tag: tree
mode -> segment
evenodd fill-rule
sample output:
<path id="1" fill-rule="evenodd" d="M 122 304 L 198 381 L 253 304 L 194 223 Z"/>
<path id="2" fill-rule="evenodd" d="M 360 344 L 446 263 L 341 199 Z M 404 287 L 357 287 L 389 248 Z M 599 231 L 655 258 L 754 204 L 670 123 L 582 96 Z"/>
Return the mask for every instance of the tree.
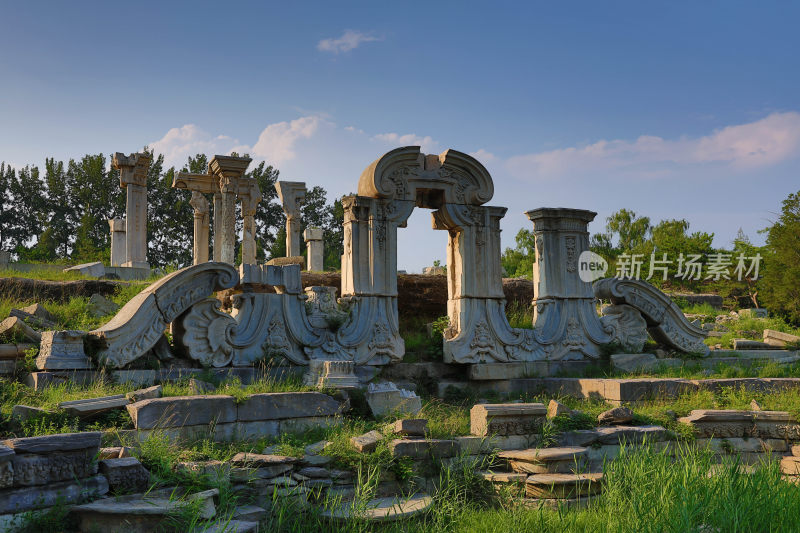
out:
<path id="1" fill-rule="evenodd" d="M 52 249 L 54 254 L 62 258 L 69 256 L 71 243 L 75 235 L 74 226 L 71 220 L 71 212 L 72 191 L 64 170 L 64 162 L 57 162 L 52 158 L 47 158 L 45 165 L 45 182 L 47 186 L 47 217 L 46 230 L 48 243 L 44 249 L 48 250 Z"/>
<path id="2" fill-rule="evenodd" d="M 148 216 L 147 228 L 148 234 L 148 260 L 152 265 L 161 266 L 184 267 L 192 264 L 194 214 L 190 204 L 191 196 L 187 191 L 178 189 L 172 187 L 175 174 L 175 167 L 163 172 L 164 155 L 156 156 L 147 146 L 145 150 L 152 156 L 147 178 Z M 201 153 L 189 158 L 183 169 L 184 172 L 203 173 L 207 172 L 207 157 Z"/>
<path id="3" fill-rule="evenodd" d="M 44 189 L 40 180 L 38 166 L 26 166 L 17 173 L 16 179 L 10 182 L 10 192 L 13 199 L 14 215 L 10 225 L 9 235 L 12 247 L 20 254 L 24 254 L 28 248 L 35 244 L 34 238 L 39 235 L 43 227 L 43 213 L 46 200 L 44 194 Z"/>
<path id="4" fill-rule="evenodd" d="M 0 250 L 10 251 L 13 247 L 11 238 L 13 221 L 16 217 L 12 192 L 12 185 L 16 179 L 16 171 L 10 166 L 2 162 L 0 165 Z"/>
<path id="5" fill-rule="evenodd" d="M 621 251 L 629 251 L 644 243 L 650 229 L 650 219 L 647 217 L 638 217 L 635 212 L 625 209 L 621 209 L 608 217 L 606 226 L 607 234 L 611 236 L 617 235 L 617 249 Z"/>
<path id="6" fill-rule="evenodd" d="M 763 276 L 758 284 L 762 300 L 771 310 L 784 315 L 795 323 L 800 323 L 800 191 L 788 196 L 783 202 L 781 214 L 777 221 L 765 230 L 767 235 L 766 242 L 764 264 L 761 272 Z"/>
<path id="7" fill-rule="evenodd" d="M 510 248 L 506 248 L 501 258 L 501 264 L 507 276 L 512 277 L 522 277 L 530 279 L 533 273 L 533 266 L 535 259 L 535 238 L 532 230 L 524 229 L 520 229 L 515 238 L 516 246 L 514 249 Z"/>
<path id="8" fill-rule="evenodd" d="M 266 256 L 266 251 L 271 249 L 276 240 L 279 229 L 283 227 L 284 221 L 282 208 L 278 200 L 275 184 L 279 176 L 279 170 L 261 161 L 255 168 L 246 174 L 246 176 L 257 180 L 263 198 L 257 209 L 255 217 L 256 231 L 257 257 L 263 260 Z"/>

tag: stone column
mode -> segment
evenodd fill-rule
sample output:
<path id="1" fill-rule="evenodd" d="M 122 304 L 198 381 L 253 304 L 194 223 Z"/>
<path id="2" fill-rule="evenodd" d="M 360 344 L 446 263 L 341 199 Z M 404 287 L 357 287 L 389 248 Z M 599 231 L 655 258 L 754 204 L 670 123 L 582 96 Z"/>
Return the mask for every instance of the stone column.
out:
<path id="1" fill-rule="evenodd" d="M 305 199 L 306 190 L 306 186 L 304 182 L 298 182 L 278 181 L 275 185 L 279 197 L 282 203 L 283 210 L 287 218 L 286 225 L 286 256 L 290 257 L 302 255 L 300 242 L 301 224 L 300 216 L 301 218 L 300 208 Z"/>
<path id="2" fill-rule="evenodd" d="M 324 244 L 323 243 L 323 229 L 316 227 L 307 227 L 303 234 L 306 243 L 307 255 L 307 270 L 317 272 L 323 271 Z"/>
<path id="3" fill-rule="evenodd" d="M 247 179 L 241 181 L 239 190 L 241 201 L 243 221 L 242 250 L 242 264 L 256 264 L 256 241 L 255 236 L 256 232 L 255 219 L 254 220 L 258 205 L 263 198 L 256 179 Z"/>
<path id="4" fill-rule="evenodd" d="M 122 266 L 149 269 L 146 255 L 147 245 L 147 173 L 150 162 L 150 155 L 146 153 L 136 153 L 126 156 L 121 153 L 117 153 L 113 156 L 112 163 L 113 167 L 119 170 L 121 186 L 126 189 L 126 260 Z"/>
<path id="5" fill-rule="evenodd" d="M 213 208 L 214 212 L 213 231 L 213 260 L 217 262 L 222 261 L 221 256 L 221 243 L 220 241 L 222 232 L 221 225 L 222 196 L 220 192 L 215 192 L 213 195 Z"/>
<path id="6" fill-rule="evenodd" d="M 122 218 L 107 219 L 110 226 L 111 250 L 110 266 L 115 267 L 122 266 L 126 261 L 126 220 Z"/>
<path id="7" fill-rule="evenodd" d="M 197 265 L 203 263 L 208 262 L 209 256 L 209 205 L 208 201 L 203 194 L 197 191 L 192 191 L 192 196 L 189 204 L 194 208 L 193 245 L 193 264 Z"/>
<path id="8" fill-rule="evenodd" d="M 209 170 L 219 181 L 219 189 L 221 194 L 220 211 L 218 212 L 215 204 L 215 230 L 219 228 L 219 240 L 215 232 L 215 260 L 217 257 L 217 248 L 219 248 L 219 261 L 235 265 L 236 224 L 236 197 L 239 190 L 239 182 L 252 159 L 245 158 L 215 155 L 209 163 Z"/>

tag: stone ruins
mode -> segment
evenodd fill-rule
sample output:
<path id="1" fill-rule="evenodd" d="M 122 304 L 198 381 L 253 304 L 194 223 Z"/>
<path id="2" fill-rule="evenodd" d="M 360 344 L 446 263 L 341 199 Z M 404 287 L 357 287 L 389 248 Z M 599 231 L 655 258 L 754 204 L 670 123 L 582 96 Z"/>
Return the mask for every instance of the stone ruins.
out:
<path id="1" fill-rule="evenodd" d="M 116 229 L 114 224 L 110 222 L 113 237 L 115 232 L 125 231 L 125 255 L 120 266 L 149 269 L 146 253 L 147 249 L 147 174 L 150 163 L 150 156 L 146 153 L 135 153 L 128 156 L 118 152 L 112 157 L 112 167 L 120 171 L 120 185 L 126 189 L 126 218 L 124 224 L 124 230 Z"/>
<path id="2" fill-rule="evenodd" d="M 179 173 L 172 186 L 191 191 L 194 209 L 194 265 L 163 277 L 126 304 L 108 324 L 86 334 L 102 366 L 120 369 L 141 357 L 163 340 L 165 330 L 170 329 L 175 351 L 205 367 L 247 366 L 264 359 L 308 367 L 310 383 L 346 383 L 352 386 L 360 367 L 377 367 L 402 360 L 405 350 L 399 327 L 397 300 L 397 233 L 415 208 L 431 209 L 434 229 L 447 231 L 448 326 L 443 339 L 444 363 L 506 365 L 542 361 L 597 360 L 604 345 L 614 344 L 640 352 L 648 334 L 658 342 L 676 350 L 706 354 L 705 331 L 690 324 L 667 296 L 643 281 L 610 278 L 587 284 L 578 275 L 578 257 L 589 248 L 588 223 L 597 215 L 592 211 L 561 208 L 538 208 L 525 213 L 532 222 L 537 254 L 533 273 L 535 310 L 532 329 L 511 328 L 506 315 L 502 284 L 500 222 L 507 209 L 488 205 L 495 188 L 491 177 L 479 160 L 452 149 L 435 156 L 421 153 L 419 147 L 404 147 L 388 152 L 368 166 L 360 176 L 357 195 L 344 197 L 344 243 L 340 297 L 332 287 L 301 287 L 300 266 L 255 264 L 254 216 L 261 197 L 255 180 L 243 177 L 251 159 L 215 155 L 206 174 Z M 146 265 L 142 237 L 145 227 L 141 215 L 147 160 L 140 153 L 127 157 L 117 154 L 113 160 L 128 191 L 126 264 Z M 277 182 L 276 187 L 287 217 L 287 256 L 300 255 L 300 208 L 306 191 L 304 182 Z M 50 368 L 65 368 L 69 361 L 83 361 L 83 340 L 80 332 L 57 332 L 46 352 Z M 310 227 L 305 230 L 309 270 L 322 270 L 322 230 Z M 241 266 L 235 269 L 235 202 L 241 200 L 244 223 Z M 241 292 L 233 297 L 233 311 L 226 313 L 212 293 L 236 286 Z M 208 261 L 210 207 L 205 195 L 213 194 L 214 260 Z M 612 302 L 599 317 L 594 304 L 599 297 Z M 274 287 L 275 293 L 258 290 L 265 285 Z"/>

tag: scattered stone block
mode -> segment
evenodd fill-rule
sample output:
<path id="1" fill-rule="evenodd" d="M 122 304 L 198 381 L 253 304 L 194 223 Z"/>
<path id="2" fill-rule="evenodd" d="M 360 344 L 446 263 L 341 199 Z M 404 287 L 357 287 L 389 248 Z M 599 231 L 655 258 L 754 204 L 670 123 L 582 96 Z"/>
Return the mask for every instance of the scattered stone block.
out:
<path id="1" fill-rule="evenodd" d="M 258 520 L 252 521 L 248 520 L 228 519 L 218 519 L 215 523 L 198 531 L 198 533 L 255 533 L 259 531 L 259 524 Z"/>
<path id="2" fill-rule="evenodd" d="M 40 352 L 36 359 L 36 367 L 41 370 L 57 370 L 88 369 L 94 367 L 85 353 L 83 340 L 84 332 L 73 330 L 60 330 L 58 331 L 46 331 L 41 334 Z"/>
<path id="3" fill-rule="evenodd" d="M 0 322 L 0 335 L 16 338 L 22 340 L 38 343 L 41 341 L 41 334 L 32 328 L 21 319 L 19 317 L 11 316 Z"/>
<path id="4" fill-rule="evenodd" d="M 588 448 L 579 447 L 562 447 L 558 448 L 544 448 L 502 452 L 497 456 L 508 460 L 513 471 L 521 473 L 536 474 L 559 473 L 570 473 L 579 472 L 585 468 Z"/>
<path id="5" fill-rule="evenodd" d="M 45 307 L 38 303 L 33 304 L 22 308 L 20 310 L 30 315 L 34 316 L 51 323 L 57 323 L 56 317 L 49 312 Z"/>
<path id="6" fill-rule="evenodd" d="M 311 479 L 327 479 L 331 478 L 331 472 L 327 469 L 319 467 L 304 467 L 297 471 L 297 474 L 306 478 Z"/>
<path id="7" fill-rule="evenodd" d="M 113 459 L 121 458 L 126 457 L 131 457 L 130 451 L 131 449 L 130 447 L 120 446 L 114 447 L 105 447 L 100 449 L 98 456 L 98 460 Z"/>
<path id="8" fill-rule="evenodd" d="M 748 309 L 743 309 L 739 310 L 737 314 L 741 318 L 768 318 L 769 314 L 767 309 L 763 308 L 750 308 Z"/>
<path id="9" fill-rule="evenodd" d="M 354 512 L 359 518 L 374 522 L 392 521 L 409 518 L 425 512 L 433 505 L 433 498 L 424 494 L 418 494 L 408 498 L 391 497 L 387 498 L 379 498 L 371 500 L 364 505 L 364 509 L 354 509 L 350 503 L 344 502 L 331 509 L 322 511 L 321 516 L 331 520 L 346 521 L 354 517 Z"/>
<path id="10" fill-rule="evenodd" d="M 760 404 L 754 399 L 752 399 L 750 404 L 751 410 L 756 411 L 761 411 L 763 410 Z"/>
<path id="11" fill-rule="evenodd" d="M 52 329 L 56 327 L 56 322 L 42 318 L 19 309 L 12 309 L 8 312 L 10 317 L 16 317 L 22 320 L 26 323 L 39 330 L 46 329 Z"/>
<path id="12" fill-rule="evenodd" d="M 225 462 L 214 460 L 206 461 L 182 462 L 175 466 L 175 470 L 181 470 L 202 476 L 208 480 L 218 483 L 227 483 L 231 478 L 233 469 Z"/>
<path id="13" fill-rule="evenodd" d="M 733 350 L 773 350 L 775 347 L 770 344 L 763 342 L 747 339 L 733 339 Z"/>
<path id="14" fill-rule="evenodd" d="M 133 391 L 126 394 L 125 397 L 131 402 L 138 402 L 143 400 L 159 398 L 163 397 L 163 389 L 162 385 L 156 385 L 150 387 Z"/>
<path id="15" fill-rule="evenodd" d="M 794 456 L 786 456 L 781 459 L 780 465 L 781 473 L 785 475 L 800 475 L 800 457 Z"/>
<path id="16" fill-rule="evenodd" d="M 603 479 L 603 473 L 585 473 L 581 474 L 535 474 L 528 477 L 526 481 L 526 496 L 536 498 L 545 498 L 566 499 L 590 496 L 600 492 Z"/>
<path id="17" fill-rule="evenodd" d="M 301 463 L 305 466 L 324 466 L 330 464 L 335 459 L 331 456 L 323 455 L 306 455 L 301 459 Z"/>
<path id="18" fill-rule="evenodd" d="M 273 420 L 292 418 L 323 417 L 335 416 L 340 413 L 340 403 L 329 396 L 318 392 L 292 392 L 288 393 L 275 393 L 253 394 L 238 406 L 238 421 Z"/>
<path id="19" fill-rule="evenodd" d="M 232 518 L 236 520 L 259 522 L 266 518 L 267 512 L 264 508 L 254 505 L 243 505 L 235 508 L 232 514 Z"/>
<path id="20" fill-rule="evenodd" d="M 37 509 L 51 507 L 59 503 L 67 505 L 104 495 L 108 492 L 108 484 L 106 478 L 100 474 L 80 481 L 67 481 L 52 483 L 45 486 L 32 486 L 0 490 L 0 514 L 11 513 L 17 513 Z"/>
<path id="21" fill-rule="evenodd" d="M 93 262 L 91 263 L 80 264 L 67 268 L 63 269 L 63 272 L 77 272 L 83 276 L 100 278 L 105 275 L 105 269 L 102 262 Z"/>
<path id="22" fill-rule="evenodd" d="M 538 432 L 546 418 L 547 410 L 543 404 L 537 403 L 509 404 L 485 404 L 475 405 L 470 411 L 471 433 L 478 436 L 501 435 L 528 435 Z"/>
<path id="23" fill-rule="evenodd" d="M 800 440 L 800 426 L 788 412 L 772 411 L 707 410 L 693 410 L 688 417 L 679 418 L 679 422 L 692 425 L 696 436 L 700 438 L 731 438 L 735 437 L 794 440 Z"/>
<path id="24" fill-rule="evenodd" d="M 800 343 L 800 336 L 790 334 L 770 329 L 765 329 L 763 332 L 763 342 L 774 347 L 785 347 L 787 343 Z"/>
<path id="25" fill-rule="evenodd" d="M 655 354 L 650 353 L 632 354 L 622 353 L 624 354 L 613 354 L 609 357 L 613 368 L 624 372 L 638 372 L 651 370 L 659 365 L 660 361 Z"/>
<path id="26" fill-rule="evenodd" d="M 599 427 L 594 430 L 597 437 L 595 442 L 604 445 L 611 445 L 628 444 L 626 445 L 640 444 L 646 441 L 652 443 L 663 441 L 668 439 L 672 436 L 665 428 L 655 425 L 645 425 L 641 426 L 617 426 Z"/>
<path id="27" fill-rule="evenodd" d="M 17 453 L 48 454 L 46 453 L 76 450 L 92 449 L 95 455 L 99 449 L 101 441 L 101 432 L 81 432 L 79 433 L 73 433 L 57 434 L 34 437 L 24 437 L 8 439 L 0 441 L 0 443 L 13 449 Z"/>
<path id="28" fill-rule="evenodd" d="M 120 306 L 111 300 L 98 293 L 95 293 L 90 296 L 88 304 L 88 309 L 91 314 L 96 317 L 101 317 L 115 314 L 120 308 Z"/>
<path id="29" fill-rule="evenodd" d="M 259 454 L 244 452 L 239 452 L 230 461 L 231 465 L 239 466 L 259 468 L 277 465 L 290 465 L 296 463 L 299 459 L 289 456 Z"/>
<path id="30" fill-rule="evenodd" d="M 327 446 L 331 444 L 331 441 L 323 440 L 306 446 L 304 449 L 304 453 L 308 456 L 320 454 Z"/>
<path id="31" fill-rule="evenodd" d="M 377 444 L 383 439 L 383 435 L 378 431 L 374 430 L 362 435 L 350 438 L 350 441 L 357 451 L 364 453 L 371 453 L 377 448 Z"/>
<path id="32" fill-rule="evenodd" d="M 135 457 L 123 457 L 125 458 L 107 459 L 99 461 L 99 471 L 107 478 L 110 490 L 116 493 L 123 492 L 141 492 L 148 489 L 149 481 L 149 473 L 145 467 Z"/>
<path id="33" fill-rule="evenodd" d="M 219 492 L 216 488 L 182 497 L 180 492 L 173 488 L 167 488 L 148 492 L 144 494 L 135 494 L 98 500 L 73 507 L 72 513 L 79 518 L 81 531 L 101 531 L 135 533 L 150 533 L 159 529 L 167 516 L 172 515 L 196 501 L 200 502 L 197 518 L 208 520 L 216 515 L 214 498 Z"/>
<path id="34" fill-rule="evenodd" d="M 633 411 L 626 407 L 618 407 L 606 411 L 598 415 L 598 423 L 602 425 L 620 425 L 628 423 L 633 420 Z"/>
<path id="35" fill-rule="evenodd" d="M 393 428 L 394 433 L 396 433 L 405 436 L 425 437 L 427 430 L 428 419 L 402 419 L 395 421 Z"/>
<path id="36" fill-rule="evenodd" d="M 547 411 L 547 418 L 554 418 L 558 416 L 564 415 L 568 415 L 572 413 L 571 409 L 565 405 L 555 400 L 550 400 Z"/>
<path id="37" fill-rule="evenodd" d="M 391 452 L 394 457 L 408 457 L 421 459 L 430 458 L 445 458 L 454 456 L 458 451 L 458 447 L 454 440 L 426 439 L 395 439 L 390 442 L 389 447 Z"/>
<path id="38" fill-rule="evenodd" d="M 21 422 L 34 418 L 53 414 L 49 411 L 41 408 L 22 405 L 16 405 L 12 407 L 11 416 Z"/>
<path id="39" fill-rule="evenodd" d="M 186 396 L 170 397 L 149 399 L 133 403 L 126 406 L 137 429 L 153 429 L 159 427 L 179 427 L 186 426 L 207 425 L 213 421 L 216 425 L 236 422 L 237 408 L 233 397 L 224 395 L 200 396 Z"/>
<path id="40" fill-rule="evenodd" d="M 196 379 L 193 377 L 189 379 L 188 387 L 190 395 L 206 395 L 213 394 L 216 390 L 216 386 L 211 383 Z"/>
<path id="41" fill-rule="evenodd" d="M 408 390 L 398 388 L 392 381 L 378 384 L 369 384 L 366 396 L 367 402 L 374 416 L 382 416 L 392 413 L 405 413 L 413 415 L 419 412 L 422 408 L 421 399 L 414 393 Z"/>
<path id="42" fill-rule="evenodd" d="M 90 418 L 106 412 L 113 409 L 119 409 L 127 406 L 129 401 L 125 394 L 96 398 L 63 402 L 59 403 L 58 407 L 69 414 L 83 418 Z"/>

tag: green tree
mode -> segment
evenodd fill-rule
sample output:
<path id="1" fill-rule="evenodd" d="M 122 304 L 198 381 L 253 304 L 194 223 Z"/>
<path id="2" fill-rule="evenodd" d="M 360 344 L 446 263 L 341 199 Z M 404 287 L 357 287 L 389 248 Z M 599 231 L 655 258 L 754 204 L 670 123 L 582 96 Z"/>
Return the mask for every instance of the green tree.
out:
<path id="1" fill-rule="evenodd" d="M 621 209 L 607 218 L 606 230 L 608 235 L 617 237 L 617 249 L 621 251 L 629 251 L 644 243 L 651 228 L 649 217 L 638 217 L 635 212 L 625 209 Z"/>
<path id="2" fill-rule="evenodd" d="M 501 257 L 501 264 L 507 276 L 512 277 L 517 277 L 532 278 L 533 270 L 533 265 L 535 261 L 535 238 L 532 230 L 524 229 L 520 229 L 515 238 L 516 248 L 506 248 Z"/>
<path id="3" fill-rule="evenodd" d="M 13 234 L 12 227 L 16 217 L 14 207 L 14 200 L 12 192 L 13 183 L 16 181 L 16 171 L 10 166 L 2 162 L 0 165 L 0 250 L 11 251 L 13 247 L 11 235 Z"/>
<path id="4" fill-rule="evenodd" d="M 777 221 L 765 230 L 767 236 L 766 241 L 764 263 L 761 271 L 763 275 L 758 284 L 762 301 L 773 311 L 784 315 L 795 323 L 800 323 L 800 191 L 788 196 L 783 202 L 781 213 Z"/>
<path id="5" fill-rule="evenodd" d="M 10 191 L 14 209 L 14 215 L 10 225 L 9 235 L 11 244 L 18 254 L 25 254 L 26 250 L 35 244 L 35 237 L 39 235 L 43 228 L 45 205 L 46 201 L 43 185 L 41 181 L 38 166 L 27 166 L 18 171 L 15 179 L 10 184 Z"/>
<path id="6" fill-rule="evenodd" d="M 184 190 L 177 189 L 172 187 L 176 170 L 172 167 L 165 172 L 163 171 L 164 155 L 155 156 L 150 148 L 144 148 L 152 157 L 147 177 L 148 215 L 148 260 L 152 265 L 162 267 L 184 267 L 192 264 L 193 236 L 193 209 L 190 204 L 191 194 Z M 207 172 L 207 157 L 201 153 L 193 157 L 189 156 L 187 163 L 183 168 L 183 172 L 203 173 Z"/>
<path id="7" fill-rule="evenodd" d="M 45 180 L 47 187 L 47 220 L 45 233 L 47 233 L 47 242 L 43 249 L 48 250 L 53 250 L 54 254 L 63 258 L 70 254 L 70 247 L 75 234 L 75 228 L 71 211 L 72 191 L 65 172 L 63 162 L 57 162 L 52 158 L 47 158 L 45 165 Z"/>

